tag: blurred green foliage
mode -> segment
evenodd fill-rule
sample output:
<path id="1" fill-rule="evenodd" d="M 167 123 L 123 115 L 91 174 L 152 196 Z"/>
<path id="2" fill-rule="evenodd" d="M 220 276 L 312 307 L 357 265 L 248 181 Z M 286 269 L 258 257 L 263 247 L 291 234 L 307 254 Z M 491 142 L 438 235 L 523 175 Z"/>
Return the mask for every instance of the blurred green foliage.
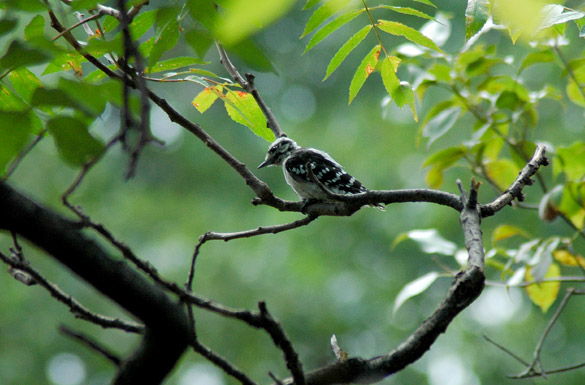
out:
<path id="1" fill-rule="evenodd" d="M 285 131 L 300 144 L 327 150 L 370 189 L 434 187 L 457 193 L 456 179 L 468 182 L 472 176 L 484 181 L 479 200 L 490 202 L 511 183 L 537 143 L 546 143 L 552 167 L 539 171 L 542 179 L 526 190 L 526 208 L 510 207 L 483 222 L 489 284 L 483 295 L 455 321 L 422 360 L 382 382 L 386 384 L 518 384 L 505 376 L 522 372 L 523 366 L 482 338 L 488 336 L 529 361 L 536 343 L 552 315 L 522 288 L 508 287 L 558 268 L 564 276 L 583 277 L 583 270 L 569 259 L 585 254 L 582 232 L 585 213 L 583 121 L 584 48 L 580 3 L 567 2 L 568 9 L 549 6 L 546 18 L 528 28 L 490 28 L 486 1 L 440 1 L 400 2 L 401 11 L 387 7 L 372 7 L 373 20 L 387 19 L 381 41 L 371 31 L 369 18 L 359 2 L 306 3 L 277 2 L 265 13 L 259 12 L 246 28 L 233 32 L 234 22 L 226 25 L 210 1 L 151 1 L 134 20 L 131 31 L 147 61 L 149 86 L 189 119 L 197 123 L 252 170 L 263 160 L 268 143 L 243 126 L 259 127 L 229 96 L 240 91 L 228 78 L 212 45 L 214 35 L 233 43 L 234 62 L 241 72 L 254 72 L 257 87 Z M 370 357 L 392 350 L 428 316 L 447 291 L 451 275 L 461 269 L 463 242 L 456 211 L 421 203 L 390 205 L 385 213 L 365 208 L 348 219 L 323 217 L 308 226 L 283 233 L 221 243 L 207 242 L 197 261 L 194 291 L 228 305 L 253 309 L 261 299 L 284 326 L 308 371 L 334 361 L 328 342 L 333 333 L 349 355 Z M 69 215 L 60 198 L 88 159 L 102 155 L 103 144 L 119 131 L 120 83 L 110 80 L 67 45 L 50 27 L 45 4 L 39 1 L 3 1 L 1 6 L 0 172 L 12 171 L 8 182 L 44 204 Z M 153 107 L 152 130 L 167 145 L 146 147 L 134 178 L 124 181 L 128 156 L 116 145 L 100 160 L 70 199 L 94 220 L 102 223 L 169 279 L 185 282 L 197 238 L 207 231 L 238 231 L 299 219 L 299 213 L 281 213 L 269 207 L 250 205 L 253 194 L 240 177 L 206 146 Z M 5 273 L 0 278 L 0 384 L 56 384 L 63 352 L 81 358 L 84 384 L 106 384 L 115 371 L 108 362 L 56 331 L 61 323 L 87 333 L 122 356 L 135 349 L 137 338 L 78 320 L 38 286 L 26 287 Z M 282 378 L 288 374 L 280 354 L 267 335 L 230 320 L 196 310 L 198 334 L 202 341 L 262 383 L 268 383 L 267 370 Z M 572 299 L 544 344 L 542 363 L 548 370 L 585 361 L 581 298 Z M 34 247 L 24 244 L 24 254 L 35 268 L 91 309 L 112 316 L 127 317 L 122 311 Z M 105 15 L 91 38 L 81 27 L 72 31 L 77 40 L 88 41 L 87 50 L 115 69 L 107 59 L 122 52 L 121 36 L 115 19 Z M 192 353 L 186 354 L 167 384 L 231 384 L 235 382 Z M 279 197 L 297 199 L 277 169 L 257 171 Z M 233 119 L 219 103 L 208 104 L 203 115 L 190 103 L 214 85 Z M 529 1 L 503 19 L 515 27 L 535 11 Z M 48 2 L 67 27 L 77 22 L 69 6 L 57 1 Z M 578 370 L 552 376 L 553 383 L 582 384 L 583 372 Z M 14 170 L 14 160 L 39 134 L 44 137 Z M 220 7 L 236 6 L 227 16 L 240 20 L 242 2 L 222 0 Z M 13 242 L 9 234 L 0 234 L 0 249 L 6 253 Z M 383 57 L 363 64 L 374 46 Z M 562 283 L 555 288 L 562 298 L 565 288 L 583 283 Z M 299 39 L 309 28 L 319 40 Z M 397 295 L 412 283 L 396 310 Z M 366 81 L 376 71 L 383 79 Z M 348 88 L 355 99 L 347 106 Z M 115 256 L 117 250 L 100 240 Z M 560 300 L 552 297 L 552 311 Z"/>

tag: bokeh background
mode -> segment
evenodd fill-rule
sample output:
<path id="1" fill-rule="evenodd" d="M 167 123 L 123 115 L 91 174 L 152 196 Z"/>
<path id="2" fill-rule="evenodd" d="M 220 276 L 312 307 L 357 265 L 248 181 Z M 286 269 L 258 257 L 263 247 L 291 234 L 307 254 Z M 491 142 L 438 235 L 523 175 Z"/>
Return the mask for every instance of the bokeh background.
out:
<path id="1" fill-rule="evenodd" d="M 406 241 L 392 247 L 398 235 L 414 229 L 437 229 L 442 236 L 463 249 L 463 240 L 456 211 L 428 204 L 389 205 L 386 212 L 365 208 L 349 218 L 320 218 L 311 225 L 288 232 L 228 242 L 208 242 L 202 248 L 197 264 L 194 291 L 230 306 L 253 309 L 263 299 L 289 335 L 307 370 L 318 368 L 335 360 L 328 343 L 332 333 L 350 355 L 372 357 L 392 350 L 430 314 L 446 293 L 452 279 L 440 278 L 427 291 L 405 303 L 395 314 L 393 310 L 396 294 L 407 283 L 428 272 L 459 268 L 451 256 L 424 254 L 415 242 Z M 468 140 L 473 121 L 462 119 L 454 130 L 428 147 L 417 139 L 420 128 L 408 110 L 384 105 L 385 90 L 377 74 L 372 75 L 351 106 L 347 105 L 349 81 L 369 45 L 360 46 L 328 81 L 321 82 L 329 59 L 354 31 L 351 27 L 331 36 L 307 54 L 301 55 L 308 39 L 298 40 L 311 13 L 302 11 L 300 1 L 287 16 L 254 37 L 273 64 L 274 72 L 260 72 L 233 57 L 240 70 L 254 72 L 260 92 L 286 132 L 300 144 L 326 150 L 371 189 L 425 188 L 423 162 L 432 152 Z M 187 277 L 191 257 L 198 237 L 207 231 L 231 232 L 300 219 L 299 213 L 283 213 L 268 207 L 250 205 L 253 194 L 240 177 L 196 138 L 170 121 L 156 106 L 152 110 L 153 133 L 167 142 L 164 147 L 150 146 L 141 157 L 136 177 L 124 181 L 125 155 L 116 147 L 95 167 L 71 199 L 95 220 L 104 224 L 140 256 L 155 265 L 163 276 L 183 284 Z M 515 360 L 484 340 L 485 334 L 529 361 L 537 341 L 558 303 L 546 314 L 529 302 L 523 290 L 490 285 L 476 302 L 460 315 L 420 361 L 381 383 L 386 384 L 453 385 L 508 384 L 583 384 L 583 370 L 542 379 L 512 380 L 506 377 L 523 369 Z M 116 330 L 104 330 L 79 320 L 39 286 L 26 287 L 4 272 L 0 276 L 0 384 L 21 385 L 94 385 L 108 383 L 115 371 L 108 362 L 57 331 L 61 324 L 83 331 L 122 356 L 136 348 L 137 338 Z M 269 383 L 268 370 L 280 378 L 288 376 L 281 355 L 266 334 L 206 312 L 196 311 L 198 333 L 202 341 L 261 383 Z M 151 84 L 152 88 L 182 113 L 201 126 L 252 170 L 263 160 L 268 143 L 230 120 L 219 102 L 202 116 L 190 103 L 201 89 L 192 83 Z M 59 198 L 78 172 L 62 164 L 51 139 L 45 139 L 25 159 L 10 182 L 31 197 L 65 214 Z M 553 368 L 585 361 L 585 345 L 582 298 L 574 298 L 552 331 L 543 349 L 543 366 Z M 111 316 L 128 316 L 46 255 L 24 242 L 24 254 L 35 268 L 91 309 Z M 582 112 L 552 103 L 541 106 L 540 126 L 534 128 L 534 138 L 560 146 L 584 134 Z M 166 383 L 176 385 L 219 385 L 236 383 L 199 356 L 189 352 Z M 569 234 L 563 223 L 541 223 L 536 212 L 510 208 L 483 223 L 487 244 L 496 225 L 509 222 L 540 236 Z M 465 2 L 435 1 L 449 20 L 450 36 L 443 50 L 455 53 L 465 42 Z M 531 48 L 523 43 L 513 45 L 503 32 L 494 31 L 483 37 L 485 44 L 496 44 L 502 56 L 519 59 Z M 286 185 L 280 169 L 270 168 L 253 172 L 268 183 L 279 197 L 294 200 L 297 195 Z M 94 134 L 106 140 L 119 128 L 118 111 L 110 107 L 91 128 Z M 556 66 L 536 66 L 525 74 L 526 82 L 534 85 L 564 76 Z M 461 167 L 447 171 L 442 189 L 457 192 L 456 179 L 470 181 L 469 169 Z M 437 89 L 417 102 L 420 117 L 445 94 Z M 213 48 L 205 55 L 213 71 L 226 75 Z M 577 57 L 583 46 L 570 26 L 567 34 L 575 36 L 566 52 Z M 170 55 L 194 55 L 193 49 L 182 41 Z M 527 189 L 528 202 L 537 203 L 542 194 L 535 188 Z M 0 234 L 0 248 L 6 252 L 12 243 L 9 234 Z M 481 190 L 481 201 L 491 201 L 496 194 L 487 186 Z M 489 278 L 497 282 L 499 272 L 487 270 Z M 422 22 L 405 19 L 409 25 L 419 26 Z"/>

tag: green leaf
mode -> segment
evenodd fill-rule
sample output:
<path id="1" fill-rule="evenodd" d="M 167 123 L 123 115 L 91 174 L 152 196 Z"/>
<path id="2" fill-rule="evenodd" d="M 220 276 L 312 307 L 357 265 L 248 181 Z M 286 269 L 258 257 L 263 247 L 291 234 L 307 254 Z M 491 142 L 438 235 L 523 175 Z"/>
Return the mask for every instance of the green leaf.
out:
<path id="1" fill-rule="evenodd" d="M 560 287 L 560 281 L 554 281 L 552 282 L 548 282 L 536 283 L 526 287 L 526 289 L 528 296 L 533 303 L 540 307 L 543 313 L 546 313 L 547 311 L 557 298 Z M 556 263 L 552 263 L 543 278 L 557 278 L 561 276 L 560 268 Z M 529 282 L 535 280 L 529 267 L 526 271 L 525 279 Z"/>
<path id="2" fill-rule="evenodd" d="M 13 41 L 10 45 L 6 53 L 0 59 L 0 68 L 7 69 L 12 69 L 24 66 L 28 66 L 42 63 L 47 61 L 49 57 L 43 53 L 37 50 L 29 48 L 20 42 L 18 41 Z"/>
<path id="3" fill-rule="evenodd" d="M 249 67 L 257 71 L 268 72 L 275 72 L 271 59 L 267 57 L 263 49 L 251 39 L 243 39 L 243 40 L 229 47 L 229 52 L 232 53 L 244 62 Z"/>
<path id="4" fill-rule="evenodd" d="M 227 46 L 233 45 L 241 41 L 257 31 L 284 16 L 291 8 L 295 4 L 295 0 L 248 0 L 244 1 L 238 0 L 230 0 L 226 2 L 224 17 L 218 19 L 215 29 L 216 35 L 221 42 Z"/>
<path id="5" fill-rule="evenodd" d="M 8 111 L 12 112 L 19 111 L 24 111 L 29 109 L 29 107 L 17 94 L 7 87 L 0 84 L 0 111 Z"/>
<path id="6" fill-rule="evenodd" d="M 558 209 L 566 216 L 577 229 L 583 230 L 583 228 L 585 217 L 585 210 L 582 206 L 585 199 L 585 193 L 580 191 L 583 187 L 583 183 L 568 182 L 565 186 L 560 204 Z"/>
<path id="7" fill-rule="evenodd" d="M 36 15 L 29 23 L 25 28 L 24 32 L 24 36 L 26 40 L 33 40 L 40 37 L 43 37 L 44 35 L 45 19 L 40 15 Z"/>
<path id="8" fill-rule="evenodd" d="M 391 21 L 383 20 L 379 20 L 378 28 L 383 31 L 396 36 L 400 36 L 404 37 L 410 41 L 421 46 L 434 50 L 440 53 L 444 54 L 444 52 L 438 47 L 434 41 L 427 37 L 417 30 L 407 26 L 401 23 Z"/>
<path id="9" fill-rule="evenodd" d="M 364 58 L 361 63 L 358 67 L 354 75 L 349 88 L 349 105 L 357 94 L 369 76 L 375 69 L 377 65 L 379 58 L 381 47 L 380 45 L 375 45 L 371 50 Z"/>
<path id="10" fill-rule="evenodd" d="M 157 12 L 156 10 L 152 10 L 139 13 L 133 20 L 129 27 L 133 39 L 136 40 L 140 39 L 148 30 L 152 28 L 156 20 Z"/>
<path id="11" fill-rule="evenodd" d="M 518 227 L 511 225 L 506 224 L 502 224 L 495 229 L 492 234 L 492 239 L 491 241 L 495 248 L 497 242 L 510 238 L 514 236 L 520 236 L 529 239 L 532 237 L 526 231 Z"/>
<path id="12" fill-rule="evenodd" d="M 151 69 L 150 73 L 155 73 L 174 70 L 180 68 L 198 64 L 205 64 L 201 59 L 190 57 L 174 57 L 176 58 L 169 59 L 158 63 Z"/>
<path id="13" fill-rule="evenodd" d="M 538 30 L 541 30 L 550 27 L 554 25 L 565 23 L 572 20 L 580 19 L 585 17 L 585 13 L 573 10 L 565 12 L 564 13 L 565 7 L 559 4 L 548 4 L 543 7 L 541 11 L 541 21 Z"/>
<path id="14" fill-rule="evenodd" d="M 31 132 L 31 116 L 29 112 L 12 112 L 0 111 L 0 176 L 4 175 L 6 167 L 11 160 L 18 156 L 18 155 L 25 145 L 28 138 Z"/>
<path id="15" fill-rule="evenodd" d="M 520 171 L 518 167 L 514 162 L 509 159 L 498 159 L 496 160 L 490 161 L 485 164 L 485 168 L 487 172 L 488 177 L 503 191 L 505 191 L 517 177 Z"/>
<path id="16" fill-rule="evenodd" d="M 466 27 L 466 40 L 468 40 L 482 29 L 489 17 L 490 4 L 490 0 L 468 0 L 466 9 L 465 13 Z"/>
<path id="17" fill-rule="evenodd" d="M 49 132 L 53 139 L 61 157 L 68 164 L 75 167 L 80 167 L 95 158 L 101 155 L 104 149 L 104 144 L 89 134 L 87 126 L 81 121 L 72 117 L 64 116 L 59 116 L 48 121 L 47 126 Z"/>
<path id="18" fill-rule="evenodd" d="M 435 18 L 421 11 L 408 7 L 401 7 L 385 5 L 381 5 L 378 7 L 391 10 L 395 12 L 407 15 L 415 16 L 421 18 L 431 20 L 435 20 Z"/>
<path id="19" fill-rule="evenodd" d="M 400 86 L 400 81 L 397 76 L 396 73 L 400 59 L 395 57 L 394 61 L 391 57 L 387 57 L 383 59 L 381 67 L 381 74 L 384 85 L 388 93 L 391 97 L 394 93 Z"/>
<path id="20" fill-rule="evenodd" d="M 42 12 L 47 10 L 47 6 L 40 0 L 3 0 L 3 4 L 4 3 L 8 9 L 12 9 L 17 10 L 28 12 Z"/>
<path id="21" fill-rule="evenodd" d="M 98 116 L 103 112 L 108 102 L 116 106 L 121 106 L 123 102 L 122 99 L 122 87 L 119 82 L 111 81 L 97 85 L 88 83 L 83 81 L 61 78 L 59 81 L 59 90 L 65 92 L 73 102 L 74 100 L 76 104 L 83 106 L 83 109 L 89 111 L 91 116 Z"/>
<path id="22" fill-rule="evenodd" d="M 422 166 L 423 168 L 431 166 L 436 167 L 440 170 L 444 170 L 450 167 L 467 154 L 467 150 L 465 146 L 458 146 L 456 147 L 451 147 L 440 151 L 432 155 L 426 159 Z"/>
<path id="23" fill-rule="evenodd" d="M 311 8 L 318 4 L 320 0 L 307 0 L 307 1 L 302 9 L 302 10 L 306 10 Z"/>
<path id="24" fill-rule="evenodd" d="M 0 36 L 2 36 L 10 32 L 16 27 L 18 23 L 17 19 L 9 18 L 4 18 L 0 20 Z"/>
<path id="25" fill-rule="evenodd" d="M 305 36 L 313 31 L 319 27 L 324 21 L 337 12 L 346 6 L 349 2 L 349 0 L 329 0 L 315 11 L 308 20 L 304 30 L 301 36 L 301 38 Z"/>
<path id="26" fill-rule="evenodd" d="M 338 17 L 334 20 L 327 24 L 313 35 L 313 36 L 307 45 L 303 53 L 308 51 L 332 33 L 354 19 L 359 15 L 365 11 L 363 10 L 353 10 L 342 15 Z"/>
<path id="27" fill-rule="evenodd" d="M 413 0 L 413 1 L 427 5 L 431 6 L 432 7 L 437 8 L 436 5 L 431 2 L 432 1 L 426 0 Z"/>
<path id="28" fill-rule="evenodd" d="M 211 35 L 208 31 L 196 28 L 192 28 L 183 33 L 182 35 L 185 40 L 195 51 L 198 57 L 203 58 L 213 43 L 213 39 Z"/>
<path id="29" fill-rule="evenodd" d="M 191 16 L 207 29 L 210 31 L 214 31 L 217 15 L 217 11 L 214 3 L 210 0 L 188 0 L 187 5 Z"/>
<path id="30" fill-rule="evenodd" d="M 430 188 L 438 189 L 443 183 L 444 179 L 443 171 L 434 165 L 427 173 L 426 178 L 425 176 L 425 181 Z"/>
<path id="31" fill-rule="evenodd" d="M 178 43 L 179 39 L 179 25 L 177 21 L 173 20 L 165 25 L 160 34 L 156 36 L 154 40 L 152 49 L 148 57 L 148 67 L 147 71 L 150 72 L 154 66 L 160 59 L 164 53 L 174 47 Z"/>
<path id="32" fill-rule="evenodd" d="M 373 27 L 370 25 L 366 25 L 355 34 L 345 43 L 343 45 L 334 56 L 327 67 L 326 74 L 323 81 L 327 79 L 339 66 L 345 59 L 365 38 Z"/>
<path id="33" fill-rule="evenodd" d="M 100 0 L 77 0 L 75 1 L 70 3 L 71 8 L 74 10 L 80 10 L 95 9 L 97 4 L 101 2 Z"/>
<path id="34" fill-rule="evenodd" d="M 30 103 L 33 94 L 36 89 L 43 86 L 39 79 L 36 77 L 37 76 L 25 67 L 22 67 L 15 70 L 10 73 L 9 77 L 11 84 L 15 91 L 19 94 L 22 99 L 28 103 Z"/>
<path id="35" fill-rule="evenodd" d="M 31 100 L 31 105 L 37 107 L 46 106 L 67 107 L 84 112 L 86 115 L 90 116 L 95 115 L 90 112 L 76 100 L 70 97 L 65 91 L 58 89 L 53 89 L 37 88 L 33 93 Z"/>
<path id="36" fill-rule="evenodd" d="M 229 115 L 234 121 L 250 128 L 253 133 L 271 142 L 274 140 L 274 134 L 267 126 L 266 119 L 260 108 L 251 94 L 240 91 L 235 92 L 230 90 L 226 95 L 222 96 L 219 95 L 225 103 L 225 107 Z"/>
<path id="37" fill-rule="evenodd" d="M 553 170 L 555 177 L 562 172 L 565 174 L 568 181 L 580 181 L 585 175 L 585 143 L 578 141 L 567 147 L 558 147 L 556 151 L 556 156 L 553 165 Z"/>
<path id="38" fill-rule="evenodd" d="M 403 287 L 397 295 L 393 309 L 393 314 L 409 299 L 424 292 L 426 290 L 441 276 L 438 272 L 430 272 L 410 282 Z"/>
<path id="39" fill-rule="evenodd" d="M 416 111 L 414 93 L 408 82 L 401 83 L 396 74 L 397 69 L 401 59 L 395 56 L 391 56 L 384 59 L 381 66 L 381 72 L 383 83 L 389 95 L 396 105 L 401 108 L 408 104 L 410 107 L 413 113 L 415 121 L 418 121 L 418 117 Z"/>
<path id="40" fill-rule="evenodd" d="M 427 147 L 450 130 L 454 125 L 461 113 L 461 107 L 455 106 L 456 107 L 447 108 L 439 112 L 435 116 L 423 123 L 423 129 L 422 133 L 424 137 L 429 139 Z"/>
<path id="41" fill-rule="evenodd" d="M 521 64 L 519 71 L 522 71 L 528 67 L 535 64 L 540 63 L 553 62 L 555 58 L 554 53 L 550 50 L 543 50 L 545 51 L 531 52 L 524 58 Z"/>
<path id="42" fill-rule="evenodd" d="M 582 19 L 578 19 L 574 20 L 575 23 L 579 31 L 579 37 L 584 37 L 585 35 L 585 18 L 580 18 Z"/>
<path id="43" fill-rule="evenodd" d="M 217 87 L 213 86 L 214 87 L 208 87 L 203 90 L 196 96 L 192 102 L 193 106 L 201 113 L 203 113 L 210 108 L 218 97 L 218 93 L 221 93 L 221 87 Z"/>

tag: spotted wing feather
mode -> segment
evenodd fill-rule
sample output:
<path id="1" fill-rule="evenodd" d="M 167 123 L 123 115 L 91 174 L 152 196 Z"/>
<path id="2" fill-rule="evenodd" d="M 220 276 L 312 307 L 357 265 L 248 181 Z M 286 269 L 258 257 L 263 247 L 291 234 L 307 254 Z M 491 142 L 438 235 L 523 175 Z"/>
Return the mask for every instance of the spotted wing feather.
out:
<path id="1" fill-rule="evenodd" d="M 320 151 L 312 149 L 302 149 L 292 154 L 285 162 L 284 166 L 291 177 L 298 183 L 313 183 L 306 169 L 308 164 L 311 168 L 313 173 L 322 184 L 335 193 L 346 194 L 355 194 L 365 192 L 366 188 L 356 179 L 343 170 L 342 166 L 337 163 L 328 155 Z"/>

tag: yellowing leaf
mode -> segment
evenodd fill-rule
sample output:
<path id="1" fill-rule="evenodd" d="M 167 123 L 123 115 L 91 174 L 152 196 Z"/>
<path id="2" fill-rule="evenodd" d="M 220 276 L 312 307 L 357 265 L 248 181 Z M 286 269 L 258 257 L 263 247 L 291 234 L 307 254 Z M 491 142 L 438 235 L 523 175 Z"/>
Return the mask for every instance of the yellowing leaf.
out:
<path id="1" fill-rule="evenodd" d="M 204 113 L 208 108 L 210 108 L 218 97 L 218 92 L 221 93 L 221 89 L 214 86 L 206 88 L 197 95 L 192 102 L 194 106 L 200 113 Z"/>
<path id="2" fill-rule="evenodd" d="M 526 238 L 530 238 L 530 235 L 525 231 L 515 226 L 505 224 L 497 227 L 494 231 L 492 235 L 492 245 L 499 241 L 518 235 Z"/>
<path id="3" fill-rule="evenodd" d="M 435 166 L 430 169 L 427 174 L 425 179 L 428 186 L 435 189 L 438 188 L 442 185 L 443 181 L 443 170 Z"/>
<path id="4" fill-rule="evenodd" d="M 485 166 L 487 171 L 488 176 L 493 180 L 500 189 L 505 190 L 509 187 L 512 182 L 516 179 L 520 170 L 516 164 L 512 161 L 508 159 L 500 159 L 496 160 L 487 162 Z"/>
<path id="5" fill-rule="evenodd" d="M 274 134 L 267 126 L 266 119 L 260 108 L 251 94 L 240 91 L 228 91 L 225 95 L 221 94 L 217 95 L 225 102 L 225 107 L 229 115 L 234 121 L 250 128 L 253 133 L 269 141 L 274 141 Z"/>
<path id="6" fill-rule="evenodd" d="M 560 281 L 550 282 L 535 283 L 526 287 L 527 294 L 532 302 L 541 308 L 544 314 L 556 300 L 560 287 Z M 544 278 L 556 278 L 560 277 L 560 269 L 558 265 L 552 262 Z M 525 277 L 526 281 L 533 281 L 534 277 L 531 273 L 531 269 L 527 268 Z"/>
<path id="7" fill-rule="evenodd" d="M 372 73 L 378 62 L 380 53 L 381 47 L 380 45 L 375 45 L 372 49 L 364 58 L 355 73 L 349 88 L 349 103 L 351 103 L 365 82 L 368 76 Z"/>
<path id="8" fill-rule="evenodd" d="M 535 34 L 542 20 L 541 11 L 545 4 L 545 0 L 516 0 L 512 1 L 506 0 L 496 0 L 494 3 L 494 10 L 499 21 L 509 27 L 509 31 L 514 41 L 519 37 L 528 38 Z"/>
<path id="9" fill-rule="evenodd" d="M 567 250 L 554 250 L 553 255 L 554 259 L 566 266 L 576 266 L 580 265 L 585 268 L 585 259 L 581 255 L 577 255 L 573 254 Z"/>

